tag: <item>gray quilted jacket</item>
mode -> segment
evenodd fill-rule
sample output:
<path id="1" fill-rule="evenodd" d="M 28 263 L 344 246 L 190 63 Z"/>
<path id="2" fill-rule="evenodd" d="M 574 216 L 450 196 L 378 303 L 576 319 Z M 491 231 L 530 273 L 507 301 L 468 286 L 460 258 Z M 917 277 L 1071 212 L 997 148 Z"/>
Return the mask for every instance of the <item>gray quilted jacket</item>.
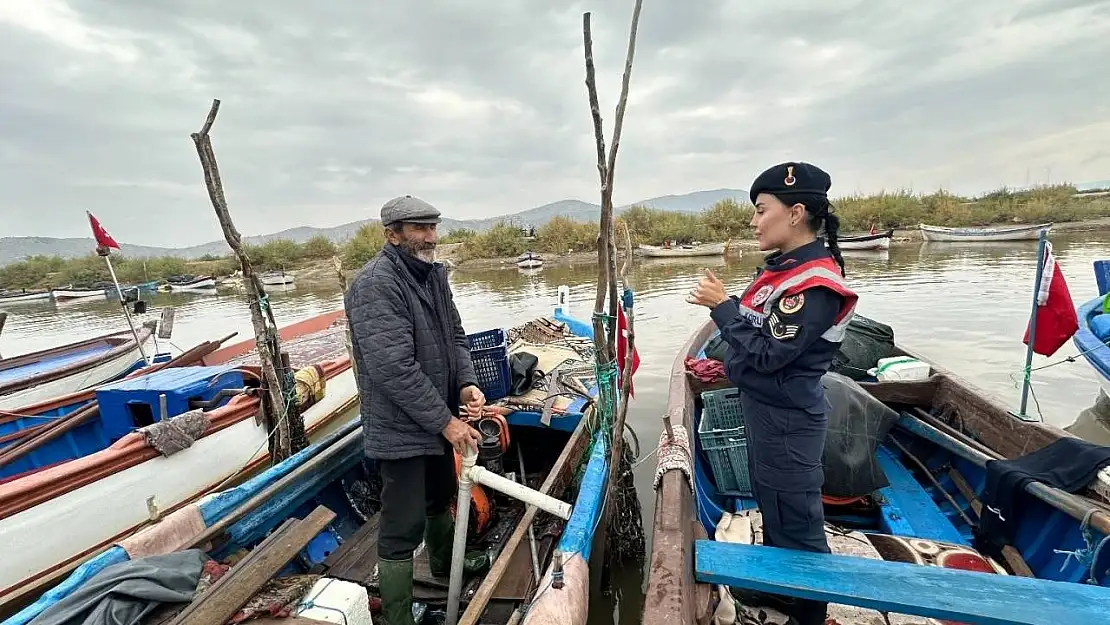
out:
<path id="1" fill-rule="evenodd" d="M 454 303 L 445 268 L 437 264 L 427 277 L 427 283 L 421 283 L 400 256 L 404 252 L 387 243 L 383 250 L 358 271 L 349 287 L 344 303 L 352 338 L 360 400 L 365 454 L 370 458 L 391 459 L 444 453 L 449 447 L 441 432 L 452 416 L 458 414 L 459 392 L 463 387 L 477 383 L 460 317 Z"/>

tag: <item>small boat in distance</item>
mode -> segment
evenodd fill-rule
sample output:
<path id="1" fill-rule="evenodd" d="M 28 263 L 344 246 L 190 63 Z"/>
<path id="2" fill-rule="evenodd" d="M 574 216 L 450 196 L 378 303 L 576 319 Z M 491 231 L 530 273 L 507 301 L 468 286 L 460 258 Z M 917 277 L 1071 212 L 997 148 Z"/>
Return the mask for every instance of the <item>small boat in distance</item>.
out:
<path id="1" fill-rule="evenodd" d="M 132 331 L 128 329 L 48 349 L 8 358 L 0 359 L 0 410 L 10 410 L 89 388 L 123 376 L 142 361 L 142 353 Z M 153 319 L 137 329 L 139 340 L 145 348 L 152 339 L 158 322 Z"/>
<path id="2" fill-rule="evenodd" d="M 53 298 L 57 301 L 62 301 L 83 299 L 102 298 L 106 298 L 106 292 L 104 287 L 92 287 L 84 288 L 71 286 L 57 289 L 51 291 Z"/>
<path id="3" fill-rule="evenodd" d="M 543 260 L 539 255 L 531 251 L 527 251 L 519 256 L 516 262 L 516 266 L 521 269 L 533 269 L 543 267 Z"/>
<path id="4" fill-rule="evenodd" d="M 259 277 L 263 285 L 268 286 L 277 286 L 290 285 L 294 284 L 295 279 L 293 274 L 287 273 L 283 271 L 273 271 L 262 273 Z"/>
<path id="5" fill-rule="evenodd" d="M 0 291 L 0 305 L 4 305 L 30 303 L 38 303 L 52 298 L 52 294 L 50 290 L 46 289 L 22 289 L 20 290 L 8 290 Z"/>
<path id="6" fill-rule="evenodd" d="M 207 291 L 214 290 L 216 286 L 216 281 L 215 277 L 208 275 L 199 276 L 189 275 L 167 277 L 166 284 L 161 288 L 171 291 Z"/>
<path id="7" fill-rule="evenodd" d="M 918 224 L 924 241 L 933 242 L 986 242 L 1009 241 L 1033 241 L 1038 239 L 1042 230 L 1047 231 L 1053 226 L 1053 222 L 997 227 L 959 227 L 955 228 Z"/>
<path id="8" fill-rule="evenodd" d="M 727 245 L 724 241 L 719 243 L 697 244 L 685 244 L 666 246 L 658 246 L 643 244 L 637 245 L 637 250 L 642 257 L 654 258 L 690 257 L 723 255 Z"/>
<path id="9" fill-rule="evenodd" d="M 889 249 L 894 230 L 892 228 L 882 232 L 857 234 L 838 236 L 838 245 L 841 250 L 884 250 Z"/>

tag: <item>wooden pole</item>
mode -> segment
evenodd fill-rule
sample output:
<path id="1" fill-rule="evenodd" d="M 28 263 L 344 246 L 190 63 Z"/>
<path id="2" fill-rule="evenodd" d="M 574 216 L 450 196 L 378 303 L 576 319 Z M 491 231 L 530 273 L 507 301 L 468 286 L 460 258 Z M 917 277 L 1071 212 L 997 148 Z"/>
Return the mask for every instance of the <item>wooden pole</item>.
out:
<path id="1" fill-rule="evenodd" d="M 599 277 L 593 322 L 594 338 L 599 364 L 604 365 L 616 361 L 616 342 L 619 338 L 617 330 L 616 259 L 612 196 L 616 161 L 627 103 L 639 19 L 642 11 L 642 0 L 636 0 L 632 17 L 621 91 L 616 109 L 612 141 L 606 161 L 605 144 L 597 93 L 589 12 L 583 13 L 583 34 L 586 71 L 586 82 L 598 156 L 598 170 L 601 181 L 601 211 L 598 247 L 599 263 Z M 605 537 L 613 504 L 612 492 L 623 451 L 623 433 L 630 379 L 629 372 L 634 338 L 629 317 L 629 346 L 624 377 L 615 417 L 610 434 L 609 475 L 606 484 L 607 494 L 599 528 L 600 553 L 604 553 L 607 541 Z M 603 327 L 599 318 L 608 293 L 610 325 L 605 337 L 601 338 Z"/>
<path id="2" fill-rule="evenodd" d="M 287 411 L 284 393 L 283 376 L 279 375 L 281 371 L 279 339 L 276 328 L 268 324 L 262 308 L 266 297 L 264 287 L 254 271 L 250 260 L 241 243 L 241 236 L 231 219 L 209 133 L 219 109 L 220 101 L 215 98 L 200 132 L 190 134 L 197 150 L 211 202 L 228 243 L 240 262 L 244 286 L 247 292 L 261 368 L 269 401 L 260 402 L 266 414 L 265 422 L 273 435 L 276 428 L 276 440 L 272 439 L 271 458 L 274 465 L 293 454 L 289 423 L 285 416 Z"/>

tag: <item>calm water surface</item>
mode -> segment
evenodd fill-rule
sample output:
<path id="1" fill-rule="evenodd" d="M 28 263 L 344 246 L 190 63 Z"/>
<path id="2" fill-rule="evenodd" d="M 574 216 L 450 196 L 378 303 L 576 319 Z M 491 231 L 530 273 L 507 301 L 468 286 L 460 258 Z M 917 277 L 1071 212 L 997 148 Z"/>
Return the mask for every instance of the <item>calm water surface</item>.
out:
<path id="1" fill-rule="evenodd" d="M 1037 246 L 1035 242 L 981 244 L 932 243 L 898 247 L 887 252 L 846 253 L 849 279 L 861 296 L 857 312 L 893 326 L 897 342 L 964 377 L 1015 409 L 1020 402 L 1020 374 L 1026 349 L 1021 340 L 1030 312 Z M 642 363 L 636 375 L 636 397 L 629 414 L 646 454 L 655 446 L 667 400 L 667 377 L 678 350 L 691 333 L 709 318 L 706 309 L 685 304 L 685 295 L 708 265 L 737 294 L 747 283 L 762 255 L 752 250 L 740 259 L 688 259 L 639 261 L 628 276 L 637 294 L 637 341 Z M 458 306 L 468 332 L 511 325 L 551 312 L 559 284 L 571 286 L 572 313 L 586 319 L 592 306 L 597 269 L 591 264 L 567 267 L 550 267 L 531 275 L 515 270 L 455 271 L 451 278 Z M 118 305 L 106 301 L 13 306 L 0 339 L 0 354 L 8 356 L 74 341 L 125 327 Z M 138 319 L 155 319 L 164 305 L 177 308 L 172 344 L 176 351 L 238 330 L 237 340 L 251 337 L 250 316 L 241 293 L 232 287 L 213 295 L 156 295 L 151 298 L 150 311 Z M 1082 358 L 1034 373 L 1035 404 L 1032 400 L 1028 411 L 1059 427 L 1071 426 L 1079 413 L 1093 403 L 1098 393 L 1099 378 Z M 1103 233 L 1081 233 L 1053 236 L 1054 249 L 1076 304 L 1096 296 L 1091 261 L 1110 257 L 1110 244 Z M 300 285 L 288 291 L 270 293 L 277 320 L 282 325 L 343 306 L 337 284 Z M 636 469 L 649 540 L 653 506 L 652 477 L 655 461 L 646 461 Z M 627 574 L 620 577 L 626 602 L 639 606 L 639 575 Z M 1069 341 L 1053 358 L 1034 356 L 1034 367 L 1059 362 L 1078 352 Z M 1110 437 L 1087 423 L 1075 429 L 1088 438 Z M 590 610 L 603 619 L 607 605 L 595 599 Z M 637 615 L 624 612 L 622 622 L 638 622 Z"/>

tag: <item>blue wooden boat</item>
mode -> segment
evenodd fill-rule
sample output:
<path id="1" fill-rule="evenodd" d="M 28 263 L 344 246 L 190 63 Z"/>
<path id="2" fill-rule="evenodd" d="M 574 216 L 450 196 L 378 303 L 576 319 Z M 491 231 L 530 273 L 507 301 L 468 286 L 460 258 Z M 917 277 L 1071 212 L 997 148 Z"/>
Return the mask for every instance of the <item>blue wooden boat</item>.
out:
<path id="1" fill-rule="evenodd" d="M 138 341 L 129 329 L 26 354 L 0 359 L 0 409 L 8 411 L 85 389 L 107 381 L 118 379 L 144 364 L 139 344 L 149 353 L 158 321 L 150 321 L 137 329 Z"/>
<path id="2" fill-rule="evenodd" d="M 604 502 L 608 465 L 607 439 L 589 417 L 596 390 L 590 382 L 593 372 L 584 356 L 585 369 L 575 365 L 569 374 L 588 391 L 555 406 L 551 413 L 520 407 L 528 395 L 498 401 L 476 426 L 484 436 L 477 462 L 488 471 L 525 484 L 571 505 L 566 519 L 538 511 L 487 487 L 472 490 L 468 551 L 479 550 L 491 557 L 487 570 L 466 582 L 460 623 L 505 623 L 533 618 L 585 624 L 591 547 Z M 363 457 L 360 421 L 356 418 L 321 440 L 248 481 L 178 509 L 158 523 L 141 530 L 86 560 L 61 582 L 23 603 L 2 625 L 24 625 L 87 584 L 108 567 L 155 554 L 173 553 L 198 546 L 217 561 L 245 550 L 259 555 L 276 544 L 266 538 L 298 526 L 307 535 L 267 574 L 285 578 L 300 574 L 323 575 L 315 590 L 330 584 L 354 584 L 376 594 L 377 493 L 380 486 L 374 462 Z M 447 597 L 447 580 L 431 576 L 423 550 L 418 550 L 415 561 L 414 613 L 443 612 Z M 220 607 L 204 604 L 203 595 L 186 609 L 200 614 Z M 525 334 L 521 349 L 537 354 L 542 365 L 545 355 Z M 311 617 L 312 590 L 293 612 Z M 489 399 L 499 394 L 478 374 Z M 220 615 L 207 622 L 226 622 L 231 615 Z M 506 349 L 517 341 L 501 339 L 500 346 Z M 473 347 L 477 359 L 482 347 Z M 183 526 L 193 530 L 183 536 Z M 226 609 L 239 610 L 241 603 Z"/>
<path id="3" fill-rule="evenodd" d="M 987 623 L 995 624 L 1110 623 L 1110 549 L 1103 549 L 1110 535 L 1110 482 L 1105 468 L 1083 492 L 1071 495 L 1035 482 L 1019 494 L 1014 536 L 999 560 L 981 555 L 973 528 L 979 521 L 988 461 L 1022 456 L 1071 435 L 1055 427 L 1016 419 L 985 394 L 933 363 L 927 380 L 880 382 L 868 377 L 841 387 L 856 389 L 851 401 L 889 411 L 889 430 L 879 432 L 872 458 L 888 484 L 861 497 L 823 497 L 831 554 L 814 554 L 763 546 L 756 539 L 759 516 L 756 501 L 729 480 L 746 476 L 745 462 L 726 465 L 742 447 L 742 427 L 724 445 L 706 415 L 718 415 L 721 395 L 731 386 L 726 380 L 709 383 L 686 368 L 686 358 L 704 359 L 707 342 L 718 334 L 712 321 L 696 332 L 681 350 L 672 369 L 667 417 L 679 445 L 661 439 L 660 458 L 684 458 L 681 442 L 687 443 L 693 460 L 659 467 L 652 550 L 643 619 L 647 625 L 686 625 L 741 612 L 740 622 L 780 623 L 781 612 L 766 610 L 761 621 L 757 612 L 775 604 L 761 593 L 829 602 L 829 616 L 840 624 L 900 622 Z M 891 355 L 928 360 L 892 345 Z M 826 446 L 826 495 L 829 487 L 830 446 Z M 830 393 L 831 413 L 845 396 Z M 830 372 L 825 387 L 847 379 Z M 915 621 L 899 621 L 897 615 L 915 615 Z M 863 418 L 860 407 L 847 414 Z"/>
<path id="4" fill-rule="evenodd" d="M 1071 339 L 1081 354 L 1102 378 L 1102 386 L 1110 396 L 1110 309 L 1106 301 L 1110 294 L 1110 260 L 1099 260 L 1094 262 L 1094 268 L 1099 295 L 1081 304 L 1077 309 L 1078 329 Z"/>

